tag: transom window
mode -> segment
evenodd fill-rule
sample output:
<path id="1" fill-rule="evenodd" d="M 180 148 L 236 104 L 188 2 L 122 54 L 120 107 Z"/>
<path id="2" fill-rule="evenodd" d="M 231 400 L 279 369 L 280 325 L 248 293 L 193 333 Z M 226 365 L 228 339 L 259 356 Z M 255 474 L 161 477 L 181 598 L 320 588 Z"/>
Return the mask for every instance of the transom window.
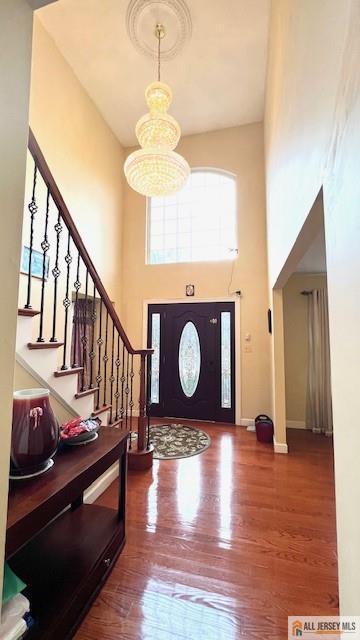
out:
<path id="1" fill-rule="evenodd" d="M 230 260 L 236 257 L 237 244 L 236 229 L 236 181 L 234 176 L 224 172 L 212 170 L 193 170 L 184 188 L 170 197 L 148 198 L 148 243 L 147 260 L 148 264 L 158 264 L 182 262 L 215 261 Z"/>

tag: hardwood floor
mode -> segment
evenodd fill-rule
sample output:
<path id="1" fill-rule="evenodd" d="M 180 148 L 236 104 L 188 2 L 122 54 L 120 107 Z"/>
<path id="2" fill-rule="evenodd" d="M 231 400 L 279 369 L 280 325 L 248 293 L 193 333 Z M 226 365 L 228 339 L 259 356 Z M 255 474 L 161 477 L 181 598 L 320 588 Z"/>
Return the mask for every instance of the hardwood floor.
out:
<path id="1" fill-rule="evenodd" d="M 338 615 L 338 600 L 332 444 L 330 440 L 304 431 L 291 430 L 289 434 L 289 456 L 274 454 L 271 446 L 257 443 L 255 435 L 244 428 L 202 424 L 201 428 L 210 433 L 212 446 L 203 454 L 186 459 L 155 462 L 153 469 L 147 472 L 129 474 L 128 501 L 127 544 L 112 573 L 76 635 L 76 640 L 282 640 L 287 638 L 287 615 Z M 100 497 L 99 503 L 115 506 L 116 491 L 113 485 Z"/>

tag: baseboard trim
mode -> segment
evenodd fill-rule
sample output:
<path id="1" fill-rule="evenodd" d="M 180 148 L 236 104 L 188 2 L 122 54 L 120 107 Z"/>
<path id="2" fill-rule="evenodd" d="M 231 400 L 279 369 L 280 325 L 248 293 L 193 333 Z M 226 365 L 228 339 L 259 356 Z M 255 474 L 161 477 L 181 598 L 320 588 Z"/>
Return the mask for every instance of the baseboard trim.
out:
<path id="1" fill-rule="evenodd" d="M 119 467 L 118 463 L 115 463 L 97 480 L 85 491 L 84 498 L 84 503 L 90 504 L 94 502 L 112 483 L 119 475 Z"/>
<path id="2" fill-rule="evenodd" d="M 240 422 L 240 426 L 245 426 L 247 427 L 247 431 L 254 432 L 255 432 L 255 420 L 253 419 L 241 418 Z"/>
<path id="3" fill-rule="evenodd" d="M 288 445 L 285 443 L 277 443 L 274 438 L 274 451 L 275 453 L 284 454 L 288 454 Z"/>
<path id="4" fill-rule="evenodd" d="M 287 428 L 296 429 L 306 429 L 305 421 L 293 420 L 287 420 L 286 426 Z"/>

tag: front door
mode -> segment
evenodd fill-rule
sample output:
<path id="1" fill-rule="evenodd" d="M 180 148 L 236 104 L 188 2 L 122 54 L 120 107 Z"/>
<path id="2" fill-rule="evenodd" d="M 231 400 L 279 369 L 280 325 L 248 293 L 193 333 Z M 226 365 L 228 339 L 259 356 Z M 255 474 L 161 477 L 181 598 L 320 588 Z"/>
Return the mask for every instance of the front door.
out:
<path id="1" fill-rule="evenodd" d="M 234 397 L 235 393 L 234 364 L 235 341 L 234 336 L 234 302 L 222 303 L 189 303 L 149 305 L 148 312 L 148 346 L 155 350 L 150 363 L 149 390 L 151 402 L 150 415 L 182 418 L 189 418 L 233 423 L 235 416 Z"/>

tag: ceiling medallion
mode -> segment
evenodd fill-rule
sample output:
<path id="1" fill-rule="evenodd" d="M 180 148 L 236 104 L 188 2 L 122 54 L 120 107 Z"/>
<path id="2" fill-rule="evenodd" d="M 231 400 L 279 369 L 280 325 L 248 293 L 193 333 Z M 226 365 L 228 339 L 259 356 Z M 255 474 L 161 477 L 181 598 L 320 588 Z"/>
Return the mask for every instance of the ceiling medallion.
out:
<path id="1" fill-rule="evenodd" d="M 168 195 L 177 191 L 185 184 L 190 172 L 189 165 L 183 157 L 174 151 L 179 141 L 181 133 L 180 127 L 176 120 L 167 112 L 172 100 L 172 92 L 169 86 L 161 81 L 160 76 L 161 43 L 165 36 L 165 30 L 162 24 L 158 23 L 155 28 L 158 56 L 158 72 L 157 81 L 153 82 L 146 88 L 145 97 L 148 106 L 149 112 L 140 118 L 136 125 L 135 132 L 141 148 L 128 156 L 124 165 L 124 170 L 126 178 L 130 187 L 142 195 L 149 197 L 156 197 Z"/>
<path id="2" fill-rule="evenodd" d="M 136 49 L 141 53 L 146 55 L 152 58 L 156 58 L 157 52 L 157 47 L 153 37 L 153 24 L 166 24 L 166 41 L 163 45 L 161 56 L 163 60 L 169 60 L 175 57 L 181 50 L 191 35 L 192 29 L 191 19 L 189 10 L 184 0 L 131 0 L 127 10 L 126 23 L 129 36 Z"/>

